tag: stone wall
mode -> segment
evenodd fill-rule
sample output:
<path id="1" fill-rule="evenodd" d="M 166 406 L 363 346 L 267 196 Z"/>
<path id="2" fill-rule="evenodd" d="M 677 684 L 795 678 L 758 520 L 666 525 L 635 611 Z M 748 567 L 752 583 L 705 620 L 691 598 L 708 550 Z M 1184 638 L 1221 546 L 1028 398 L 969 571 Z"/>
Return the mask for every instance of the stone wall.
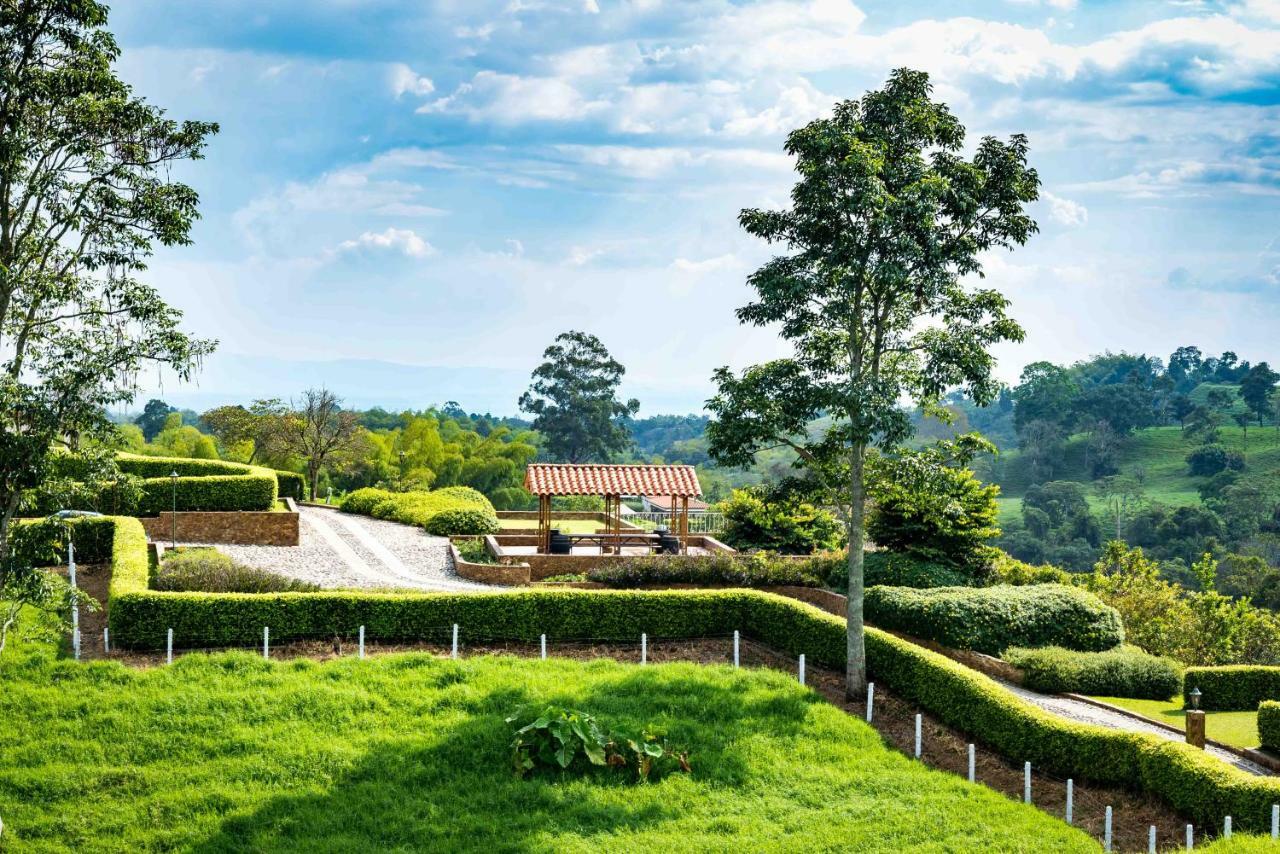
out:
<path id="1" fill-rule="evenodd" d="M 235 512 L 181 511 L 176 514 L 176 538 L 178 542 L 222 544 L 286 546 L 299 546 L 299 514 L 291 499 L 285 499 L 289 511 L 239 511 Z M 166 510 L 158 516 L 139 518 L 150 540 L 167 543 L 174 535 L 174 514 Z"/>
<path id="2" fill-rule="evenodd" d="M 530 568 L 526 565 L 492 564 L 482 564 L 465 561 L 461 556 L 456 546 L 451 542 L 450 546 L 456 572 L 460 577 L 481 583 L 512 586 L 526 586 L 530 584 Z"/>
<path id="3" fill-rule="evenodd" d="M 592 568 L 635 559 L 642 557 L 637 555 L 571 555 L 515 554 L 498 557 L 504 564 L 513 565 L 525 564 L 529 567 L 531 581 L 537 581 L 557 575 L 583 573 Z M 690 546 L 703 548 L 709 551 L 724 551 L 730 553 L 734 551 L 708 535 L 690 534 L 688 540 Z M 495 545 L 537 545 L 537 536 L 499 535 L 493 538 Z M 654 555 L 653 557 L 675 562 L 698 556 L 676 555 Z"/>

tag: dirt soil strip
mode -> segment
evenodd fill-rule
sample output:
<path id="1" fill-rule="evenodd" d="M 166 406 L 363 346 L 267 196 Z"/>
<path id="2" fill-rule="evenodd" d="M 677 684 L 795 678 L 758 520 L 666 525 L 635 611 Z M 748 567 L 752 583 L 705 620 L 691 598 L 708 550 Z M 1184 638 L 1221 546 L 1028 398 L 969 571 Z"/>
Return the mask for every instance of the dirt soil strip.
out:
<path id="1" fill-rule="evenodd" d="M 1113 806 L 1113 838 L 1116 851 L 1146 851 L 1148 827 L 1156 825 L 1159 846 L 1182 846 L 1187 820 L 1154 797 L 1137 792 L 1076 781 L 1074 788 L 1074 824 L 1098 839 L 1102 838 L 1106 806 Z M 961 776 L 967 776 L 967 744 L 973 739 L 924 713 L 922 719 L 923 763 Z M 919 709 L 878 684 L 872 725 L 888 745 L 908 755 L 914 754 L 914 718 Z M 722 665 L 732 660 L 732 639 L 727 637 L 691 640 L 649 639 L 648 662 L 656 663 L 680 661 Z M 1023 799 L 1022 762 L 1008 761 L 980 745 L 976 753 L 976 780 L 1016 801 Z M 604 658 L 639 664 L 640 644 L 604 641 L 548 641 L 550 656 L 583 660 Z M 357 648 L 351 637 L 286 642 L 272 648 L 272 659 L 307 658 L 321 661 L 357 655 Z M 865 721 L 865 703 L 845 700 L 842 673 L 809 664 L 806 669 L 806 684 L 831 703 Z M 1062 818 L 1065 810 L 1065 780 L 1033 770 L 1033 804 L 1053 817 Z M 465 639 L 460 650 L 461 656 L 502 655 L 536 658 L 541 654 L 537 643 Z M 758 643 L 742 640 L 739 654 L 744 667 L 765 667 L 795 674 L 797 661 Z M 444 657 L 451 655 L 448 644 L 416 643 L 382 644 L 366 639 L 367 656 L 404 652 L 427 652 Z M 106 657 L 134 667 L 164 666 L 164 653 L 113 651 Z M 83 644 L 85 658 L 103 658 L 98 628 L 99 642 Z M 1196 837 L 1207 841 L 1216 828 L 1197 828 Z M 92 582 L 86 577 L 86 589 L 95 596 Z M 91 629 L 89 620 L 81 620 L 85 630 Z"/>

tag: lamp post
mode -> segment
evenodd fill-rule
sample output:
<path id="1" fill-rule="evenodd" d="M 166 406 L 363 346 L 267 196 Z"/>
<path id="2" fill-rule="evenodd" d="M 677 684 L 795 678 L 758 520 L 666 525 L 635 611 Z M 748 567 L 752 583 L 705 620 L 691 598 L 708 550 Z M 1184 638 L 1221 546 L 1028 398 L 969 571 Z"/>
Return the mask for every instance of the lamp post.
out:
<path id="1" fill-rule="evenodd" d="M 171 472 L 172 496 L 171 523 L 171 548 L 176 550 L 176 485 L 179 476 L 175 469 Z"/>

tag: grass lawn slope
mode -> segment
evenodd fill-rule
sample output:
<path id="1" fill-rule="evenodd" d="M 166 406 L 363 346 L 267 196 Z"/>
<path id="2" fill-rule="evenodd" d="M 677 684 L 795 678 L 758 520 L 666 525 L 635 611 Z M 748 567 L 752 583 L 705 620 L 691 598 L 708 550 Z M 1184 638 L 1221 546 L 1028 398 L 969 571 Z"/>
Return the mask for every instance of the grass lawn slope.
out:
<path id="1" fill-rule="evenodd" d="M 678 664 L 648 666 L 492 657 L 453 661 L 416 653 L 365 660 L 266 662 L 249 653 L 186 656 L 168 667 L 136 672 L 114 663 L 75 664 L 55 658 L 48 647 L 20 645 L 0 659 L 0 814 L 5 819 L 5 851 L 547 851 L 1097 851 L 1097 843 L 1055 819 L 949 774 L 933 771 L 884 746 L 875 732 L 779 673 Z M 517 779 L 510 772 L 508 713 L 552 702 L 589 711 L 611 726 L 665 726 L 672 744 L 689 748 L 694 771 L 647 784 L 630 783 L 613 774 Z"/>

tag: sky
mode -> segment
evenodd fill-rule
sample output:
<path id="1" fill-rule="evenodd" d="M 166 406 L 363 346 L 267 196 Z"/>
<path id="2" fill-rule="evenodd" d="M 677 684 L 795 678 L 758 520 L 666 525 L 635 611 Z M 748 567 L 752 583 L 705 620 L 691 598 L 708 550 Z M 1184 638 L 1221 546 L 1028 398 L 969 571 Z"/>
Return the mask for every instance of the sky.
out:
<path id="1" fill-rule="evenodd" d="M 1107 349 L 1166 355 L 1183 343 L 1275 363 L 1280 297 L 1280 0 L 1079 2 L 1075 0 L 727 2 L 723 0 L 203 0 L 116 0 L 109 23 L 121 45 L 120 74 L 171 116 L 220 122 L 203 160 L 173 170 L 200 192 L 202 216 L 189 247 L 160 250 L 146 276 L 185 315 L 188 330 L 221 342 L 193 385 L 162 375 L 151 393 L 194 407 L 264 396 L 287 397 L 325 383 L 356 406 L 419 407 L 455 400 L 468 410 L 510 414 L 544 348 L 566 329 L 590 331 L 628 368 L 624 393 L 640 398 L 643 414 L 700 410 L 718 366 L 739 368 L 786 353 L 773 331 L 739 327 L 733 311 L 751 298 L 744 279 L 771 254 L 736 225 L 742 207 L 784 207 L 795 175 L 782 147 L 787 132 L 882 83 L 894 67 L 921 68 L 967 128 L 970 147 L 985 135 L 1027 134 L 1044 188 L 1032 211 L 1042 230 L 1025 247 L 984 257 L 985 283 L 1005 291 L 1028 338 L 999 349 L 999 374 L 1011 382 L 1031 360 L 1070 362 Z"/>

